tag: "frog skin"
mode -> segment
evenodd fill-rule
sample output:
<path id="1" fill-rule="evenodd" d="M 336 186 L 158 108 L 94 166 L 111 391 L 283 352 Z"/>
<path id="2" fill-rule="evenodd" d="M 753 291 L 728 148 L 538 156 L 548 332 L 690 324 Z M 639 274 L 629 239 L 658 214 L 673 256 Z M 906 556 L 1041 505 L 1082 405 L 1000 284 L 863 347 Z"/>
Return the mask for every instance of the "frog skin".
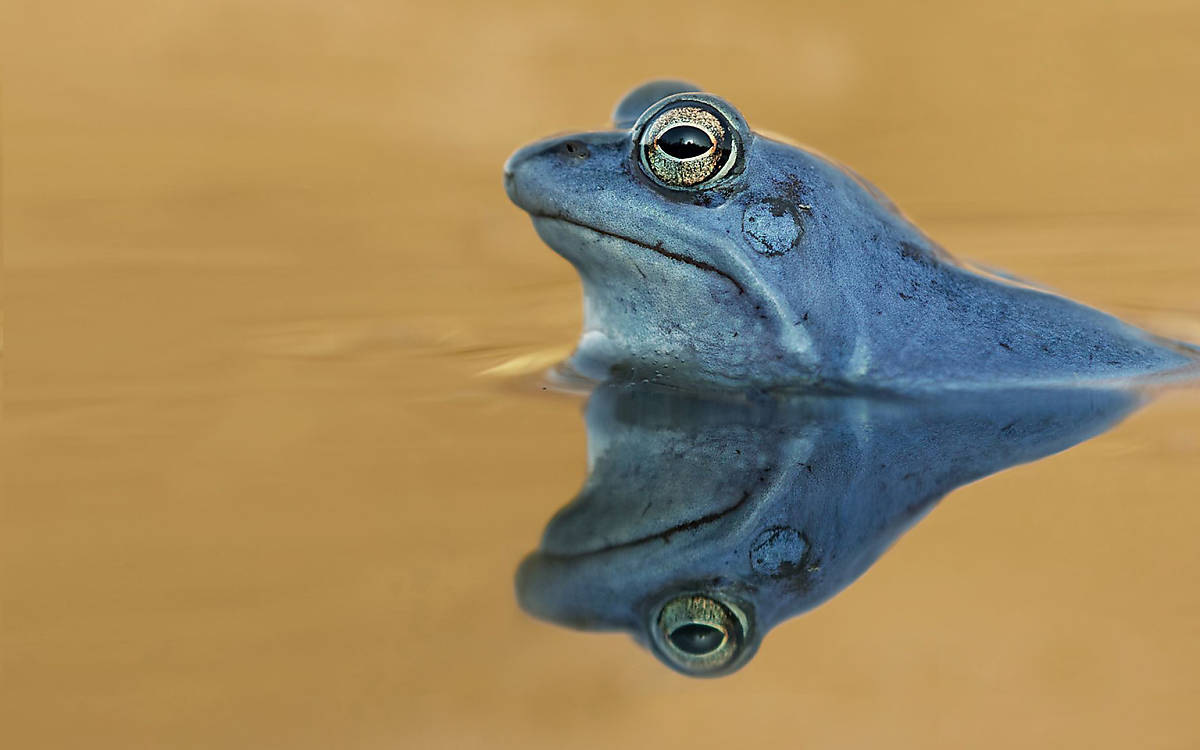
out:
<path id="1" fill-rule="evenodd" d="M 584 289 L 584 331 L 568 369 L 595 381 L 623 377 L 689 386 L 911 391 L 1017 386 L 1122 384 L 1168 381 L 1197 375 L 1200 349 L 1150 335 L 1109 315 L 1029 285 L 958 262 L 926 236 L 879 191 L 849 169 L 817 153 L 752 132 L 733 106 L 686 83 L 667 81 L 636 88 L 616 107 L 615 129 L 549 138 L 518 150 L 505 165 L 505 186 L 511 200 L 530 214 L 539 237 L 576 267 Z"/>
<path id="2" fill-rule="evenodd" d="M 581 629 L 626 630 L 670 667 L 696 677 L 728 674 L 748 662 L 768 630 L 834 596 L 866 571 L 898 537 L 952 489 L 1005 468 L 1057 452 L 1108 429 L 1141 403 L 1140 395 L 1117 390 L 959 391 L 920 398 L 881 398 L 788 394 L 722 399 L 654 385 L 605 385 L 593 391 L 587 410 L 589 476 L 575 498 L 548 522 L 539 548 L 522 562 L 516 574 L 517 599 L 524 610 L 542 619 Z"/>

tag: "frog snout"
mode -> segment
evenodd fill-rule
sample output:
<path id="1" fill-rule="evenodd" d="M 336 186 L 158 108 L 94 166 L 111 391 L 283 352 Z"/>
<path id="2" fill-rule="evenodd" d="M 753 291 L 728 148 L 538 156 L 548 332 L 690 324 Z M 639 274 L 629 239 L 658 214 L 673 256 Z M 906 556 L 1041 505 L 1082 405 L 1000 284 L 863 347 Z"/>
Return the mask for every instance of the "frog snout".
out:
<path id="1" fill-rule="evenodd" d="M 503 181 L 505 190 L 510 200 L 516 203 L 516 199 L 514 193 L 515 188 L 514 183 L 514 177 L 513 172 L 509 171 L 506 163 L 506 167 L 503 174 Z"/>
<path id="2" fill-rule="evenodd" d="M 517 205 L 529 211 L 530 206 L 522 199 L 522 183 L 540 179 L 544 181 L 547 174 L 553 175 L 557 169 L 582 165 L 592 157 L 592 150 L 588 143 L 580 139 L 556 137 L 542 141 L 520 149 L 510 156 L 504 166 L 503 179 L 507 196 Z M 532 173 L 541 173 L 541 178 L 534 177 Z M 527 194 L 525 198 L 533 197 Z"/>
<path id="3" fill-rule="evenodd" d="M 520 200 L 518 174 L 522 164 L 528 159 L 522 158 L 522 152 L 517 152 L 505 163 L 503 175 L 503 181 L 506 194 L 513 203 L 522 208 L 528 207 Z"/>
<path id="4" fill-rule="evenodd" d="M 523 208 L 529 208 L 521 201 L 520 194 L 519 175 L 538 154 L 544 151 L 544 147 L 538 147 L 540 143 L 533 146 L 528 146 L 520 149 L 511 155 L 504 165 L 503 178 L 505 190 L 510 200 L 515 204 Z"/>

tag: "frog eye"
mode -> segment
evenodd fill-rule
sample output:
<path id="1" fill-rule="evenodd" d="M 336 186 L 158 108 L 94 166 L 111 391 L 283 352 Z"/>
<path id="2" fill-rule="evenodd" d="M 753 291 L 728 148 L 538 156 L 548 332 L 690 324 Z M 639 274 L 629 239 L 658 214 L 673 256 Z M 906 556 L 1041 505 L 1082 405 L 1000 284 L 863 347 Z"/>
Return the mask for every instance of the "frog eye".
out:
<path id="1" fill-rule="evenodd" d="M 676 188 L 697 188 L 714 181 L 725 175 L 732 166 L 735 146 L 733 128 L 721 113 L 706 104 L 699 102 L 682 101 L 674 103 L 647 121 L 638 140 L 642 168 L 654 179 L 665 186 Z"/>
<path id="2" fill-rule="evenodd" d="M 672 665 L 689 674 L 701 675 L 718 673 L 731 663 L 744 647 L 747 625 L 745 615 L 736 606 L 705 595 L 695 594 L 674 598 L 662 606 L 652 624 L 652 634 L 659 651 Z"/>

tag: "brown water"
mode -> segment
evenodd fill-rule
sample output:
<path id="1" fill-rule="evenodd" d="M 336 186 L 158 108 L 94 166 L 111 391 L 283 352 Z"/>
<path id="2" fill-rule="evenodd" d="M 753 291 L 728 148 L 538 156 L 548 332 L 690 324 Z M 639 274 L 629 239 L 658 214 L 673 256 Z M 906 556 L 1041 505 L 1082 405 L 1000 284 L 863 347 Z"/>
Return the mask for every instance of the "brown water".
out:
<path id="1" fill-rule="evenodd" d="M 1094 442 L 956 491 L 858 582 L 829 604 L 773 631 L 749 667 L 722 681 L 693 681 L 668 671 L 623 635 L 586 635 L 529 620 L 513 602 L 512 569 L 585 476 L 580 399 L 538 389 L 534 374 L 568 350 L 579 328 L 579 290 L 571 269 L 542 245 L 500 188 L 500 166 L 511 149 L 551 131 L 600 126 L 624 90 L 652 75 L 689 76 L 731 99 L 755 127 L 784 133 L 838 157 L 872 178 L 954 253 L 1034 278 L 1163 333 L 1200 341 L 1200 8 L 1191 2 L 1040 3 L 624 3 L 586 9 L 560 3 L 212 2 L 15 3 L 6 6 L 4 141 L 5 304 L 12 327 L 5 371 L 2 732 L 12 748 L 331 748 L 705 746 L 1194 748 L 1200 745 L 1200 391 L 1175 391 Z"/>

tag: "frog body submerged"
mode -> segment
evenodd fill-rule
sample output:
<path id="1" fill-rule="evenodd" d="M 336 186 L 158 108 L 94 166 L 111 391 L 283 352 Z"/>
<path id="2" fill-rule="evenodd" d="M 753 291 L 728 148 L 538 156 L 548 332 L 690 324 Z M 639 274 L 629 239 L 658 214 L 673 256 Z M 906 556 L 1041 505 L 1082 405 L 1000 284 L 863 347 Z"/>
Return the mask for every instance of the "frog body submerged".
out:
<path id="1" fill-rule="evenodd" d="M 679 82 L 656 82 L 632 91 L 616 108 L 617 129 L 558 137 L 532 144 L 512 155 L 504 171 L 510 199 L 530 214 L 540 238 L 577 268 L 584 286 L 584 333 L 569 366 L 598 381 L 616 375 L 683 385 L 864 388 L 904 391 L 946 388 L 1114 383 L 1194 373 L 1198 356 L 1193 348 L 1152 336 L 1111 316 L 1056 295 L 980 273 L 955 261 L 898 211 L 879 191 L 848 169 L 816 153 L 754 133 L 730 104 Z"/>

